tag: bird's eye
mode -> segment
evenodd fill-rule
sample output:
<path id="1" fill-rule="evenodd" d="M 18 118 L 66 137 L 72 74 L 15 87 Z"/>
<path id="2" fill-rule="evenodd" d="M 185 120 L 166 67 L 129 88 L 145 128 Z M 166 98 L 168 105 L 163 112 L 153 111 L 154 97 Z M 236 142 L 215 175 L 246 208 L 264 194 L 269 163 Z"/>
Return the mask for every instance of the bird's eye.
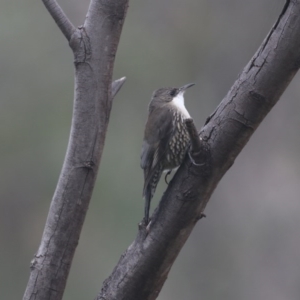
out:
<path id="1" fill-rule="evenodd" d="M 175 88 L 170 91 L 170 96 L 172 96 L 172 97 L 176 95 L 177 91 L 177 89 Z"/>

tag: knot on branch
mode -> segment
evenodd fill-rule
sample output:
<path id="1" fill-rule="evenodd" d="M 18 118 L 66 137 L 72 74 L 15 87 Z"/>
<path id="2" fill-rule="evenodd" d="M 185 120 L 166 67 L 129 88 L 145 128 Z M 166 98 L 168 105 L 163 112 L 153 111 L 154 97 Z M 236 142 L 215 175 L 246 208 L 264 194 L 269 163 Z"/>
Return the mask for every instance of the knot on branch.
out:
<path id="1" fill-rule="evenodd" d="M 252 100 L 254 100 L 258 102 L 258 103 L 260 102 L 264 102 L 266 101 L 266 97 L 259 93 L 253 90 L 249 92 L 249 94 Z"/>
<path id="2" fill-rule="evenodd" d="M 77 30 L 75 30 L 70 39 L 69 44 L 72 50 L 73 50 L 74 58 L 74 63 L 76 64 L 85 62 L 91 58 L 91 46 L 89 37 L 86 32 L 84 27 L 80 26 Z"/>
<path id="3" fill-rule="evenodd" d="M 95 163 L 92 161 L 85 161 L 83 165 L 83 167 L 88 169 L 93 170 L 95 166 Z"/>

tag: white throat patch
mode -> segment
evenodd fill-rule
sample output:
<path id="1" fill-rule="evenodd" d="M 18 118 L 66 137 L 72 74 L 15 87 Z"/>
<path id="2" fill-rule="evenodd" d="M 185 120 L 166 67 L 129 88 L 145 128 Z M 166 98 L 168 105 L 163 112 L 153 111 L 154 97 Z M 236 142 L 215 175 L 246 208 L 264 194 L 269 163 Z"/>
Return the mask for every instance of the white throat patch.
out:
<path id="1" fill-rule="evenodd" d="M 185 118 L 191 118 L 191 117 L 186 108 L 184 102 L 184 92 L 180 92 L 177 96 L 173 98 L 172 102 L 181 112 Z"/>

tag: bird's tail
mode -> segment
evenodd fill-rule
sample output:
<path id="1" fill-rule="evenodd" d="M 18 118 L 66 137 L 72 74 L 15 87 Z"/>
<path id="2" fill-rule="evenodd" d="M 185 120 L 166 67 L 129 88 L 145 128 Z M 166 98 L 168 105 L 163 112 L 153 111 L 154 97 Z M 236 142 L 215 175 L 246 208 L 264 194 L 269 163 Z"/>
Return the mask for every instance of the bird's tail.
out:
<path id="1" fill-rule="evenodd" d="M 156 170 L 151 178 L 148 182 L 145 182 L 145 184 L 143 192 L 143 196 L 145 200 L 145 212 L 144 210 L 145 218 L 145 223 L 148 224 L 149 222 L 149 216 L 151 199 L 152 199 L 156 189 L 158 183 L 161 176 L 162 172 L 161 168 Z"/>

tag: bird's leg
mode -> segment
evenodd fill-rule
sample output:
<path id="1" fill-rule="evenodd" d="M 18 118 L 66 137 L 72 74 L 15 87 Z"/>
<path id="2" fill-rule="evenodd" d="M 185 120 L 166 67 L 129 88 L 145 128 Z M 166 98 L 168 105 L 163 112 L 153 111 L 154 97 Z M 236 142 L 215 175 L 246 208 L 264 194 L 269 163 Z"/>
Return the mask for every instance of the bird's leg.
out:
<path id="1" fill-rule="evenodd" d="M 167 179 L 168 175 L 170 175 L 172 171 L 173 170 L 169 170 L 166 174 L 165 177 L 165 181 L 168 186 L 169 183 Z"/>

